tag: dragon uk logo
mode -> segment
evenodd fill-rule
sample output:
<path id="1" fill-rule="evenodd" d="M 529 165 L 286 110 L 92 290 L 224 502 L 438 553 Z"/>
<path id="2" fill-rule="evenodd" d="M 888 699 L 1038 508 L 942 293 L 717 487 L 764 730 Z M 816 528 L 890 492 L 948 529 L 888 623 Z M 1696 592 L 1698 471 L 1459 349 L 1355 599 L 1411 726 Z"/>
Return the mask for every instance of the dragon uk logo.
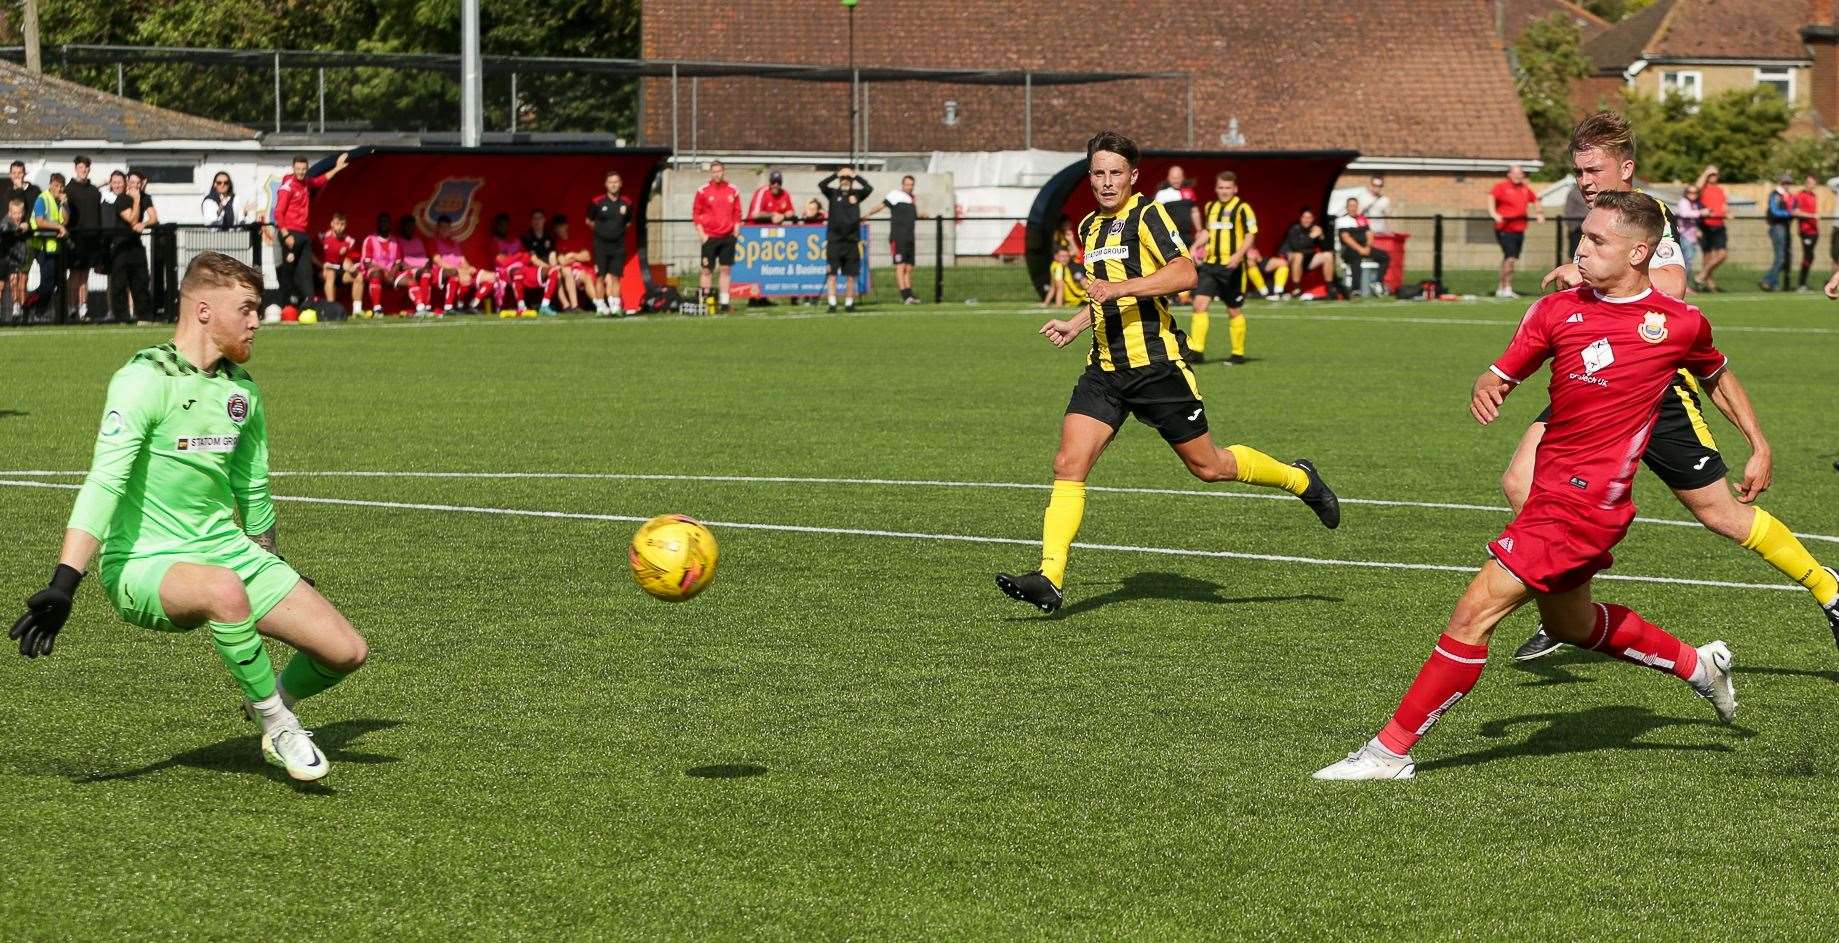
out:
<path id="1" fill-rule="evenodd" d="M 414 217 L 422 234 L 432 234 L 439 219 L 445 217 L 452 220 L 452 238 L 459 242 L 468 239 L 477 228 L 483 210 L 479 195 L 486 182 L 481 177 L 449 177 L 439 181 L 430 197 L 414 206 Z"/>

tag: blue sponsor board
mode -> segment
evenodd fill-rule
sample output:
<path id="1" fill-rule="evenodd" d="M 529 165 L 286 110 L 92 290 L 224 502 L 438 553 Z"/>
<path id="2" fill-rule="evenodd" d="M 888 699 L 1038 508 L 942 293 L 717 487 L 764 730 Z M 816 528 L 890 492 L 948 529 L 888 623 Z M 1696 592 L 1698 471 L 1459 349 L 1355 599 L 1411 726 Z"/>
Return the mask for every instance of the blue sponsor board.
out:
<path id="1" fill-rule="evenodd" d="M 824 225 L 743 226 L 739 230 L 732 276 L 732 292 L 735 297 L 782 297 L 815 296 L 823 294 L 827 263 L 827 229 Z M 858 294 L 865 295 L 869 292 L 868 227 L 865 223 L 860 230 L 859 250 L 861 261 L 857 283 Z"/>

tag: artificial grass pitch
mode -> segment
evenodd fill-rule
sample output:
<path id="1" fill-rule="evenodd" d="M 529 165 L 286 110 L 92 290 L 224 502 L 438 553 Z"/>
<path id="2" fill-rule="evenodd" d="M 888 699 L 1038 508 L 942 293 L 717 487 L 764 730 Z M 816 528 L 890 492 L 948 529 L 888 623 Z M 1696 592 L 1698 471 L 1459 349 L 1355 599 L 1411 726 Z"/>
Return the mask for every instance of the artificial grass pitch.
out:
<path id="1" fill-rule="evenodd" d="M 0 939 L 236 939 L 278 934 L 340 939 L 1554 938 L 1781 938 L 1831 935 L 1839 789 L 1839 651 L 1804 592 L 1653 582 L 1600 582 L 1598 590 L 1696 643 L 1724 637 L 1736 652 L 1739 722 L 1726 728 L 1679 682 L 1574 650 L 1521 669 L 1506 657 L 1534 624 L 1529 610 L 1503 625 L 1481 684 L 1420 745 L 1413 784 L 1319 784 L 1307 777 L 1375 732 L 1423 660 L 1467 578 L 1464 572 L 1265 559 L 1474 567 L 1507 516 L 1495 482 L 1524 425 L 1544 404 L 1543 377 L 1509 399 L 1502 422 L 1483 430 L 1466 415 L 1469 384 L 1506 342 L 1526 302 L 1253 306 L 1249 365 L 1197 369 L 1216 440 L 1314 460 L 1346 500 L 1342 529 L 1327 533 L 1298 501 L 1192 481 L 1150 428 L 1129 423 L 1094 473 L 1081 542 L 1134 549 L 1074 550 L 1063 612 L 1046 618 L 998 593 L 992 572 L 1033 568 L 1060 414 L 1084 356 L 1035 337 L 1041 311 L 968 306 L 872 307 L 861 314 L 275 327 L 262 330 L 250 368 L 267 397 L 278 496 L 279 527 L 283 550 L 371 640 L 371 664 L 301 712 L 335 767 L 321 788 L 297 788 L 266 766 L 204 635 L 158 636 L 115 619 L 93 575 L 49 659 L 0 658 Z M 1838 535 L 1839 303 L 1741 295 L 1705 304 L 1775 446 L 1775 483 L 1762 503 L 1802 534 Z M 150 328 L 0 332 L 0 481 L 74 485 L 84 470 L 108 374 L 165 335 Z M 715 522 L 722 567 L 705 595 L 677 606 L 644 597 L 623 562 L 634 521 L 667 511 Z M 1614 575 L 1784 585 L 1763 562 L 1697 527 L 1638 523 L 1618 552 Z M 0 595 L 14 608 L 49 575 L 74 491 L 0 484 Z M 1636 494 L 1643 517 L 1686 520 L 1682 508 L 1643 471 Z M 1750 453 L 1721 417 L 1711 422 L 1734 468 Z M 1839 559 L 1839 541 L 1808 539 L 1816 556 Z"/>

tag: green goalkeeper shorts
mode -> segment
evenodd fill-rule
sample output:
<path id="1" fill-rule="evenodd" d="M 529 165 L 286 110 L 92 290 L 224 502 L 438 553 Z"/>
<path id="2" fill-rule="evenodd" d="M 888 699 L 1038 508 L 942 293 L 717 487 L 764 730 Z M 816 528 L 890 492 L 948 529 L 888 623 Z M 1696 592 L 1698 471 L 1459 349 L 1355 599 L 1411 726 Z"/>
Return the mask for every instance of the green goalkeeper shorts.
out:
<path id="1" fill-rule="evenodd" d="M 144 628 L 174 632 L 189 631 L 174 624 L 167 616 L 160 601 L 160 587 L 169 569 L 177 562 L 223 567 L 236 573 L 244 585 L 250 605 L 252 620 L 259 620 L 280 603 L 301 579 L 298 573 L 284 560 L 245 539 L 240 547 L 202 553 L 181 552 L 103 560 L 99 572 L 111 603 L 125 621 Z"/>

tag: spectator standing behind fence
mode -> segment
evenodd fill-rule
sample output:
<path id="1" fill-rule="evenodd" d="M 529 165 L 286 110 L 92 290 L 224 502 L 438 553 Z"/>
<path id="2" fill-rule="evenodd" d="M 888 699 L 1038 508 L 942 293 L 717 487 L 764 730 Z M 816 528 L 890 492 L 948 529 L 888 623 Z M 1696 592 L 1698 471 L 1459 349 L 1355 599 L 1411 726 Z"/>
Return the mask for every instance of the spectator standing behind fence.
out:
<path id="1" fill-rule="evenodd" d="M 1495 237 L 1503 253 L 1495 298 L 1518 298 L 1512 287 L 1513 274 L 1523 249 L 1529 209 L 1542 225 L 1545 221 L 1536 193 L 1527 183 L 1522 167 L 1515 162 L 1509 166 L 1506 177 L 1491 189 L 1488 211 L 1494 222 Z"/>
<path id="2" fill-rule="evenodd" d="M 347 165 L 348 155 L 341 152 L 332 168 L 325 174 L 309 178 L 307 174 L 309 163 L 305 156 L 294 156 L 291 174 L 283 180 L 277 194 L 274 210 L 274 223 L 281 241 L 280 263 L 277 268 L 277 281 L 291 304 L 304 305 L 312 299 L 315 291 L 313 239 L 309 231 L 311 199 Z"/>
<path id="3" fill-rule="evenodd" d="M 1365 217 L 1372 232 L 1386 232 L 1389 218 L 1394 215 L 1395 206 L 1393 201 L 1385 192 L 1386 182 L 1384 176 L 1376 174 L 1370 177 L 1367 187 L 1358 197 L 1360 215 Z"/>
<path id="4" fill-rule="evenodd" d="M 797 218 L 792 197 L 784 188 L 782 172 L 776 170 L 769 173 L 769 183 L 759 188 L 752 194 L 746 219 L 751 223 L 776 225 L 790 221 L 796 222 Z"/>
<path id="5" fill-rule="evenodd" d="M 65 188 L 70 238 L 66 252 L 67 298 L 74 301 L 77 320 L 88 320 L 88 291 L 91 272 L 106 269 L 106 253 L 101 231 L 103 222 L 99 189 L 90 181 L 91 161 L 87 156 L 77 156 L 73 162 L 73 175 Z"/>
<path id="6" fill-rule="evenodd" d="M 26 166 L 23 161 L 16 160 L 10 163 L 7 179 L 0 181 L 0 204 L 14 195 L 21 196 L 25 203 L 29 219 L 42 191 L 38 186 L 29 182 L 26 178 Z"/>
<path id="7" fill-rule="evenodd" d="M 1808 280 L 1819 236 L 1819 217 L 1818 196 L 1816 192 L 1817 180 L 1811 173 L 1804 177 L 1802 189 L 1794 194 L 1794 209 L 1802 252 L 1798 288 L 1802 292 L 1810 291 Z"/>
<path id="8" fill-rule="evenodd" d="M 1699 242 L 1701 237 L 1700 224 L 1703 208 L 1699 200 L 1699 189 L 1694 185 L 1688 185 L 1674 208 L 1675 231 L 1688 277 L 1688 287 L 1694 291 L 1700 290 L 1694 274 L 1695 261 L 1700 257 Z"/>
<path id="9" fill-rule="evenodd" d="M 1353 291 L 1357 293 L 1367 288 L 1362 262 L 1373 261 L 1377 266 L 1373 274 L 1375 280 L 1381 279 L 1389 264 L 1389 254 L 1373 245 L 1370 221 L 1360 212 L 1358 198 L 1348 197 L 1342 217 L 1337 218 L 1335 226 L 1337 239 L 1341 245 L 1343 260 L 1348 267 Z"/>
<path id="10" fill-rule="evenodd" d="M 719 310 L 725 313 L 731 312 L 730 296 L 731 274 L 737 243 L 736 231 L 742 215 L 741 199 L 736 188 L 725 180 L 725 166 L 720 160 L 710 163 L 708 182 L 695 193 L 692 208 L 692 219 L 701 239 L 699 286 L 706 299 L 713 279 L 717 284 Z"/>
<path id="11" fill-rule="evenodd" d="M 236 228 L 240 221 L 236 207 L 233 183 L 227 172 L 219 171 L 214 176 L 210 190 L 202 199 L 200 213 L 205 225 L 211 229 L 226 230 Z"/>
<path id="12" fill-rule="evenodd" d="M 1166 179 L 1154 195 L 1155 202 L 1162 204 L 1179 232 L 1184 245 L 1193 245 L 1203 223 L 1197 194 L 1181 165 L 1173 165 L 1169 169 Z"/>
<path id="13" fill-rule="evenodd" d="M 126 320 L 131 309 L 133 320 L 146 320 L 151 314 L 148 260 L 141 236 L 159 223 L 152 196 L 145 192 L 145 176 L 139 170 L 131 170 L 126 177 L 123 190 L 113 203 L 120 223 L 113 243 L 110 267 L 110 307 L 112 316 Z"/>
<path id="14" fill-rule="evenodd" d="M 1703 207 L 1700 244 L 1703 251 L 1703 267 L 1699 279 L 1702 290 L 1709 293 L 1721 292 L 1716 282 L 1715 271 L 1728 257 L 1728 233 L 1726 227 L 1727 195 L 1719 183 L 1719 169 L 1715 164 L 1706 167 L 1696 182 Z"/>
<path id="15" fill-rule="evenodd" d="M 861 204 L 873 190 L 872 186 L 856 175 L 854 168 L 844 165 L 818 183 L 819 189 L 828 201 L 827 260 L 826 290 L 829 312 L 836 312 L 836 284 L 839 274 L 845 279 L 845 308 L 853 312 L 857 291 L 857 280 L 860 270 L 860 236 Z"/>
<path id="16" fill-rule="evenodd" d="M 890 253 L 903 305 L 920 304 L 912 289 L 912 276 L 916 251 L 916 222 L 919 216 L 914 195 L 915 177 L 908 175 L 902 178 L 900 188 L 887 194 L 882 202 L 865 214 L 865 218 L 875 215 L 885 208 L 890 214 Z"/>
<path id="17" fill-rule="evenodd" d="M 24 301 L 28 290 L 27 279 L 32 257 L 30 239 L 32 228 L 22 196 L 8 197 L 5 204 L 6 212 L 0 219 L 0 276 L 4 276 L 7 291 L 6 308 L 0 312 L 8 323 L 21 323 L 24 319 Z"/>
<path id="18" fill-rule="evenodd" d="M 1765 291 L 1788 290 L 1791 278 L 1790 271 L 1792 263 L 1791 226 L 1794 221 L 1794 196 L 1791 190 L 1792 176 L 1783 173 L 1767 197 L 1766 218 L 1772 256 L 1769 271 L 1759 282 L 1759 288 Z"/>
<path id="19" fill-rule="evenodd" d="M 592 199 L 587 210 L 587 223 L 593 235 L 593 260 L 601 288 L 596 307 L 597 314 L 613 317 L 623 316 L 623 300 L 620 287 L 620 275 L 625 263 L 625 234 L 632 209 L 622 194 L 623 181 L 619 173 L 610 171 L 604 177 L 605 192 Z"/>
<path id="20" fill-rule="evenodd" d="M 65 178 L 61 173 L 54 173 L 50 176 L 48 188 L 40 194 L 33 211 L 34 247 L 40 270 L 40 297 L 46 299 L 55 299 L 54 315 L 61 323 L 65 301 L 61 287 L 63 272 L 63 252 L 68 242 L 68 232 L 64 190 Z"/>

